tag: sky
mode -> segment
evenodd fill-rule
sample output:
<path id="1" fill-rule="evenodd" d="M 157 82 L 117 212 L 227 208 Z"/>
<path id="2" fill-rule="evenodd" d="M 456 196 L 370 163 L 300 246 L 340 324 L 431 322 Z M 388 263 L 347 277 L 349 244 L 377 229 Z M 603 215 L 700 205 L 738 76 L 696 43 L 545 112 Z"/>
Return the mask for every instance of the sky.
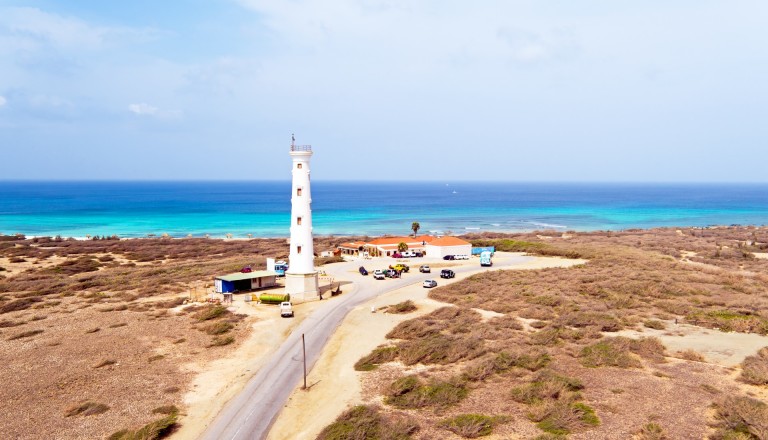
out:
<path id="1" fill-rule="evenodd" d="M 280 0 L 140 0 L 111 2 L 100 0 L 0 1 L 0 180 L 31 179 L 92 180 L 290 180 L 289 143 L 294 132 L 297 143 L 313 145 L 312 179 L 345 180 L 700 182 L 768 182 L 768 25 L 768 3 L 763 0 L 655 0 L 628 2 L 609 0 Z"/>

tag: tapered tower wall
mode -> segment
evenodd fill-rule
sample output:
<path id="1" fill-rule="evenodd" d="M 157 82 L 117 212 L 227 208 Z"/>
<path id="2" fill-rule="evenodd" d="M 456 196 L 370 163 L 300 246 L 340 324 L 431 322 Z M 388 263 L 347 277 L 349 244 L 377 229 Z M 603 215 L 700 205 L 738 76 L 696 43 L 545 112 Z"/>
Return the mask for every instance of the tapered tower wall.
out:
<path id="1" fill-rule="evenodd" d="M 318 274 L 314 267 L 314 252 L 312 226 L 310 177 L 310 159 L 313 153 L 310 146 L 298 146 L 292 143 L 290 153 L 292 160 L 292 185 L 289 268 L 286 274 L 286 291 L 294 300 L 305 300 L 317 298 L 319 294 Z"/>

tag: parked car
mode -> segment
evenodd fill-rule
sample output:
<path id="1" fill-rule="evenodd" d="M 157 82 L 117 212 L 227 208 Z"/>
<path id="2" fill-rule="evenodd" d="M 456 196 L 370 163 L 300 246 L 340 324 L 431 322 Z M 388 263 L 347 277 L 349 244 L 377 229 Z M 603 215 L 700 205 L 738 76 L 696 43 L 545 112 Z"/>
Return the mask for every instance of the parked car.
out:
<path id="1" fill-rule="evenodd" d="M 390 266 L 390 269 L 393 269 L 399 271 L 409 272 L 409 266 L 405 264 L 401 263 L 400 263 Z"/>
<path id="2" fill-rule="evenodd" d="M 392 254 L 392 257 L 395 258 L 402 258 L 403 256 L 400 252 L 396 252 Z"/>
<path id="3" fill-rule="evenodd" d="M 294 315 L 294 311 L 292 310 L 292 306 L 291 302 L 281 302 L 280 307 L 281 318 L 282 317 L 293 317 Z"/>
<path id="4" fill-rule="evenodd" d="M 414 252 L 415 255 L 413 256 L 418 257 L 422 257 L 424 256 L 423 252 L 417 251 Z"/>
<path id="5" fill-rule="evenodd" d="M 423 287 L 426 288 L 432 288 L 437 286 L 437 282 L 434 280 L 428 279 L 423 282 Z"/>
<path id="6" fill-rule="evenodd" d="M 454 260 L 456 259 L 454 255 L 446 255 L 442 258 L 445 260 Z"/>
<path id="7" fill-rule="evenodd" d="M 239 271 L 242 273 L 251 273 L 252 271 L 252 267 L 250 266 L 245 266 Z"/>
<path id="8" fill-rule="evenodd" d="M 454 278 L 455 276 L 455 272 L 451 270 L 447 269 L 443 269 L 442 271 L 441 269 L 440 277 L 443 278 Z"/>
<path id="9" fill-rule="evenodd" d="M 383 271 L 378 269 L 373 271 L 373 278 L 378 280 L 382 280 L 385 279 L 385 275 Z"/>
<path id="10" fill-rule="evenodd" d="M 393 278 L 400 278 L 400 272 L 394 269 L 389 269 L 384 272 L 386 277 Z"/>
<path id="11" fill-rule="evenodd" d="M 422 265 L 419 267 L 419 271 L 422 273 L 431 273 L 431 269 L 430 266 L 426 265 Z"/>
<path id="12" fill-rule="evenodd" d="M 402 252 L 402 256 L 405 258 L 414 257 L 416 256 L 416 252 L 411 250 L 406 251 Z"/>
<path id="13" fill-rule="evenodd" d="M 455 255 L 454 258 L 456 260 L 469 260 L 469 255 L 463 254 L 459 254 L 461 255 Z"/>
<path id="14" fill-rule="evenodd" d="M 368 271 L 362 266 L 360 266 L 359 269 L 359 273 L 362 275 L 366 276 L 368 275 Z"/>

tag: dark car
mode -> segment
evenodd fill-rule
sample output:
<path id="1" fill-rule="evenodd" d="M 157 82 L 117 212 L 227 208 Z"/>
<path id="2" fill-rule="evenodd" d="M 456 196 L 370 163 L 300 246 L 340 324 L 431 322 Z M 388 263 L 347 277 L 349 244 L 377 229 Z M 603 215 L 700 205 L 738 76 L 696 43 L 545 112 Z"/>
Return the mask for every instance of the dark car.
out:
<path id="1" fill-rule="evenodd" d="M 360 274 L 365 276 L 368 275 L 368 271 L 362 266 L 359 267 L 359 272 Z"/>
<path id="2" fill-rule="evenodd" d="M 384 272 L 386 277 L 391 278 L 400 278 L 400 272 L 396 270 L 392 269 L 388 269 Z"/>
<path id="3" fill-rule="evenodd" d="M 442 271 L 441 269 L 440 277 L 443 278 L 454 278 L 455 276 L 455 272 L 451 270 L 447 269 L 443 269 Z"/>
<path id="4" fill-rule="evenodd" d="M 453 255 L 446 255 L 442 258 L 445 260 L 455 260 L 455 256 Z"/>
<path id="5" fill-rule="evenodd" d="M 414 254 L 415 257 L 422 257 L 425 255 L 422 252 L 416 251 Z"/>

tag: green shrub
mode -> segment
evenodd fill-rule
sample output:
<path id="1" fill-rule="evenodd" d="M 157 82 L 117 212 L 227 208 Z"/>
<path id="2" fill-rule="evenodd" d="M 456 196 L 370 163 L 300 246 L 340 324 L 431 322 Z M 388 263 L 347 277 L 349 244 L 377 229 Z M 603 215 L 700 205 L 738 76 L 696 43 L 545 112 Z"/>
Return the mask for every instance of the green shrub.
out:
<path id="1" fill-rule="evenodd" d="M 496 417 L 477 414 L 462 414 L 451 418 L 443 420 L 437 425 L 465 438 L 475 438 L 491 434 L 494 426 L 499 423 L 507 420 L 507 417 Z"/>
<path id="2" fill-rule="evenodd" d="M 228 313 L 226 307 L 219 305 L 211 306 L 207 306 L 194 315 L 193 317 L 199 321 L 205 321 L 215 319 L 220 317 L 227 313 Z"/>
<path id="3" fill-rule="evenodd" d="M 538 422 L 537 427 L 545 432 L 557 435 L 566 435 L 575 430 L 591 427 L 598 426 L 600 422 L 593 409 L 587 405 L 579 402 L 555 401 L 554 402 L 542 404 L 542 409 L 537 414 L 533 413 L 529 414 L 532 420 Z"/>
<path id="4" fill-rule="evenodd" d="M 348 410 L 338 417 L 334 422 L 323 429 L 318 436 L 316 440 L 408 440 L 419 428 L 418 424 L 407 418 L 395 416 L 383 416 L 377 406 L 359 405 Z"/>
<path id="5" fill-rule="evenodd" d="M 571 393 L 583 389 L 583 385 L 581 381 L 575 378 L 563 376 L 551 371 L 543 371 L 536 376 L 533 382 L 519 387 L 513 388 L 511 393 L 512 399 L 518 402 L 528 404 L 534 404 L 549 399 L 555 400 L 565 398 L 571 400 L 576 397 Z"/>
<path id="6" fill-rule="evenodd" d="M 365 356 L 355 363 L 354 368 L 358 371 L 370 371 L 376 369 L 381 364 L 392 361 L 397 358 L 398 350 L 397 346 L 387 346 L 385 347 L 379 347 L 375 349 L 369 354 Z"/>
<path id="7" fill-rule="evenodd" d="M 636 436 L 637 440 L 668 440 L 669 437 L 666 434 L 663 428 L 659 425 L 655 423 L 648 423 L 643 426 Z"/>
<path id="8" fill-rule="evenodd" d="M 155 440 L 163 438 L 172 432 L 177 422 L 178 414 L 177 412 L 173 412 L 164 417 L 150 423 L 135 431 L 127 430 L 127 429 L 119 431 L 109 436 L 107 440 Z"/>
<path id="9" fill-rule="evenodd" d="M 630 348 L 631 340 L 627 338 L 619 337 L 617 338 L 606 338 L 594 344 L 584 347 L 581 351 L 579 355 L 582 365 L 589 367 L 614 366 L 624 368 L 629 368 L 633 367 L 637 368 L 641 367 L 640 361 L 630 353 Z"/>
<path id="10" fill-rule="evenodd" d="M 461 379 L 452 379 L 447 381 L 433 380 L 426 384 L 422 383 L 416 376 L 406 376 L 392 383 L 389 390 L 388 396 L 385 401 L 389 404 L 399 408 L 404 408 L 413 409 L 427 407 L 437 407 L 441 408 L 450 406 L 456 404 L 467 396 L 468 392 L 466 385 Z"/>
<path id="11" fill-rule="evenodd" d="M 405 365 L 413 365 L 417 363 L 446 365 L 460 361 L 475 359 L 486 352 L 484 341 L 478 338 L 438 334 L 426 337 L 402 342 L 398 347 L 398 357 Z"/>

